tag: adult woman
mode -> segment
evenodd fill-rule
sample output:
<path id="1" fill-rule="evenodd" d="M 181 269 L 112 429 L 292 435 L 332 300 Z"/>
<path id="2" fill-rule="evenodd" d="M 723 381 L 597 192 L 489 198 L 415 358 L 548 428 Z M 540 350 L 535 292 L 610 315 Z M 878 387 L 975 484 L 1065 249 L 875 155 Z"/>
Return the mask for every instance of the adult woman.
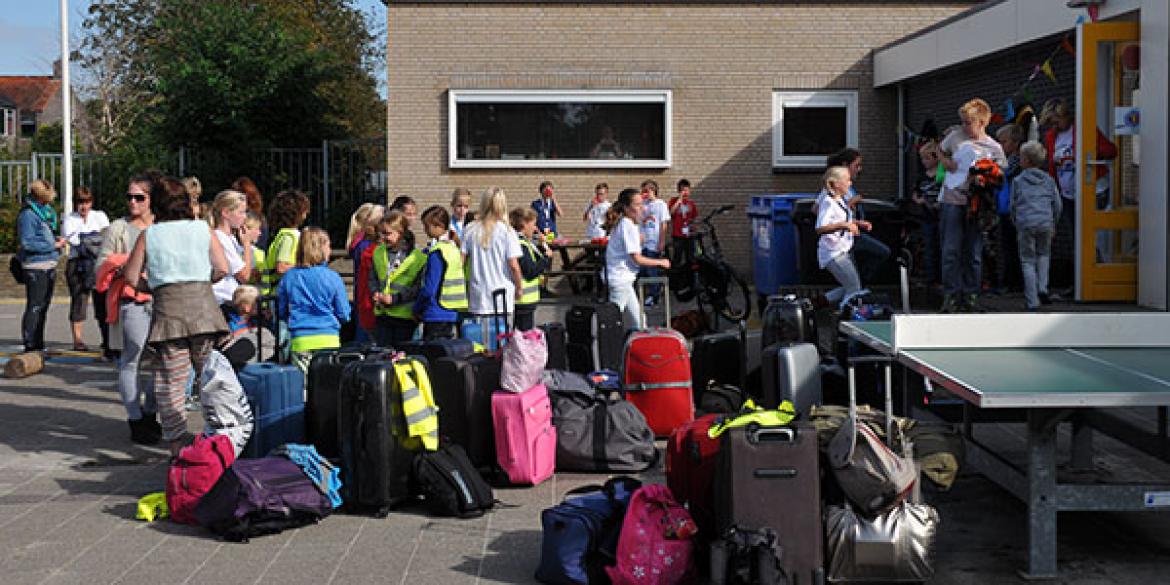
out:
<path id="1" fill-rule="evenodd" d="M 522 254 L 518 237 L 507 221 L 507 204 L 505 191 L 499 187 L 489 187 L 483 193 L 477 219 L 465 228 L 465 239 L 461 242 L 464 264 L 467 268 L 468 282 L 467 287 L 469 312 L 473 315 L 490 315 L 495 311 L 492 298 L 493 291 L 503 288 L 506 292 L 505 306 L 499 309 L 509 313 L 516 299 L 522 297 L 523 279 L 518 260 Z"/>
<path id="2" fill-rule="evenodd" d="M 118 364 L 118 388 L 127 415 L 133 443 L 156 444 L 161 436 L 161 428 L 157 420 L 157 405 L 152 381 L 139 379 L 139 364 L 148 336 L 153 305 L 150 296 L 119 286 L 109 288 L 105 294 L 116 297 L 109 303 L 117 305 L 113 339 L 121 341 L 121 352 Z M 126 195 L 128 215 L 112 222 L 107 230 L 98 259 L 99 270 L 106 270 L 107 263 L 115 266 L 114 271 L 120 272 L 141 232 L 154 223 L 151 194 L 160 176 L 154 173 L 146 173 L 131 179 Z"/>
<path id="3" fill-rule="evenodd" d="M 255 232 L 243 229 L 247 213 L 245 195 L 237 191 L 225 190 L 217 195 L 210 209 L 210 220 L 215 235 L 224 251 L 228 274 L 213 285 L 212 289 L 218 304 L 222 306 L 231 302 L 234 291 L 242 283 L 248 282 L 254 269 L 254 256 L 251 252 Z"/>
<path id="4" fill-rule="evenodd" d="M 185 390 L 192 366 L 199 373 L 209 352 L 228 328 L 222 314 L 217 308 L 211 286 L 212 277 L 225 275 L 228 268 L 220 242 L 206 223 L 194 219 L 186 189 L 175 179 L 168 177 L 157 182 L 151 194 L 159 222 L 145 230 L 136 242 L 125 267 L 126 283 L 135 288 L 144 280 L 154 296 L 148 343 L 160 362 L 153 373 L 162 427 L 162 438 L 169 442 L 171 454 L 176 454 L 188 439 L 185 403 Z"/>
<path id="5" fill-rule="evenodd" d="M 109 355 L 109 329 L 106 319 L 104 295 L 95 290 L 96 261 L 100 251 L 102 240 L 101 231 L 110 225 L 105 212 L 93 210 L 93 197 L 89 189 L 80 186 L 73 197 L 74 212 L 65 218 L 63 233 L 70 246 L 66 269 L 67 282 L 70 293 L 70 317 L 74 350 L 83 351 L 89 350 L 82 340 L 83 324 L 86 318 L 86 299 L 92 295 L 95 313 L 101 334 L 103 355 Z"/>
<path id="6" fill-rule="evenodd" d="M 26 304 L 22 320 L 22 340 L 25 351 L 44 351 L 44 330 L 56 276 L 56 268 L 61 251 L 66 245 L 65 239 L 53 235 L 58 226 L 58 215 L 51 204 L 58 194 L 51 184 L 43 180 L 36 180 L 30 184 L 30 198 L 19 213 L 17 220 L 20 246 L 19 255 L 25 274 Z"/>

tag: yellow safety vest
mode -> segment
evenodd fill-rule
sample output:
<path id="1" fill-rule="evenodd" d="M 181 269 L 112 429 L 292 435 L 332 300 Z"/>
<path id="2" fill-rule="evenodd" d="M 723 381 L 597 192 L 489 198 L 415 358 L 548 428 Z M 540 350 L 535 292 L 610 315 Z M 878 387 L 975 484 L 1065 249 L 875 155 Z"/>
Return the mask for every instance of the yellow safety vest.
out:
<path id="1" fill-rule="evenodd" d="M 541 297 L 540 292 L 540 276 L 533 279 L 522 281 L 522 296 L 514 302 L 518 304 L 528 305 L 538 303 Z M 521 236 L 520 239 L 521 246 L 532 261 L 538 261 L 540 254 L 530 240 Z"/>
<path id="2" fill-rule="evenodd" d="M 468 305 L 465 274 L 461 252 L 453 242 L 441 240 L 436 242 L 428 253 L 439 252 L 446 265 L 440 289 L 438 304 L 443 308 L 450 311 L 467 311 Z"/>
<path id="3" fill-rule="evenodd" d="M 273 238 L 269 245 L 266 255 L 264 269 L 261 277 L 262 281 L 262 294 L 273 294 L 282 276 L 276 270 L 278 260 L 276 252 L 278 248 L 286 239 L 291 238 L 293 242 L 294 251 L 299 246 L 300 231 L 293 228 L 281 228 Z"/>
<path id="4" fill-rule="evenodd" d="M 413 251 L 387 276 L 389 265 L 388 253 L 384 244 L 379 244 L 373 254 L 373 266 L 378 280 L 386 283 L 382 292 L 397 296 L 414 283 L 426 262 L 426 255 L 417 249 Z M 403 302 L 387 306 L 375 303 L 374 314 L 409 319 L 413 317 L 413 302 Z"/>
<path id="5" fill-rule="evenodd" d="M 713 439 L 718 437 L 727 429 L 746 426 L 754 422 L 762 427 L 788 426 L 795 419 L 796 414 L 793 402 L 786 400 L 781 402 L 775 410 L 765 410 L 756 406 L 750 400 L 744 403 L 744 409 L 738 414 L 724 417 L 711 426 L 708 431 L 708 436 Z"/>
<path id="6" fill-rule="evenodd" d="M 270 277 L 266 267 L 266 252 L 255 246 L 252 246 L 253 260 L 253 273 L 249 282 L 259 284 L 261 289 L 270 287 Z"/>
<path id="7" fill-rule="evenodd" d="M 406 449 L 436 451 L 439 445 L 437 408 L 425 366 L 418 360 L 411 358 L 404 358 L 395 361 L 393 366 L 402 402 L 402 409 L 406 424 L 406 436 L 401 439 L 403 445 Z"/>

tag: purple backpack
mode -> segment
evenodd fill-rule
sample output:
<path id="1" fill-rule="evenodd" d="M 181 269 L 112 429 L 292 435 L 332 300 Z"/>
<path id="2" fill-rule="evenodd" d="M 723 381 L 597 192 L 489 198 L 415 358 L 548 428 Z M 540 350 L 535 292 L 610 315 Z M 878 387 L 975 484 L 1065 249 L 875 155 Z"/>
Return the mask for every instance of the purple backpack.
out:
<path id="1" fill-rule="evenodd" d="M 194 513 L 200 523 L 228 541 L 245 542 L 252 537 L 275 533 L 316 522 L 332 512 L 333 506 L 325 494 L 311 481 L 297 464 L 284 457 L 275 456 L 255 459 L 238 459 L 220 478 L 214 486 L 200 501 Z"/>

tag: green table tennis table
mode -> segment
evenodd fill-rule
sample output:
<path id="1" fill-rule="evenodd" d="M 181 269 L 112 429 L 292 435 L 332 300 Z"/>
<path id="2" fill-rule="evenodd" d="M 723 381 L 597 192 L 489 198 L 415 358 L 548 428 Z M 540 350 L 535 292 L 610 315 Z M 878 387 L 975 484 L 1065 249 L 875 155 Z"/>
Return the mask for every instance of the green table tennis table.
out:
<path id="1" fill-rule="evenodd" d="M 1170 511 L 1170 477 L 1151 483 L 1065 483 L 1057 480 L 1056 431 L 1060 422 L 1072 422 L 1072 468 L 1092 469 L 1092 435 L 1094 427 L 1116 438 L 1145 440 L 1138 448 L 1168 461 L 1166 408 L 1170 403 L 1170 313 L 1080 313 L 1074 314 L 899 315 L 889 322 L 841 322 L 840 332 L 951 392 L 965 402 L 964 409 L 1017 409 L 1027 411 L 1026 463 L 1021 467 L 973 438 L 971 418 L 964 415 L 968 462 L 1028 505 L 1028 566 L 1022 577 L 1041 579 L 1057 577 L 1056 527 L 1057 511 Z M 1130 407 L 1157 407 L 1158 429 L 1152 434 L 1126 428 L 1106 410 Z"/>

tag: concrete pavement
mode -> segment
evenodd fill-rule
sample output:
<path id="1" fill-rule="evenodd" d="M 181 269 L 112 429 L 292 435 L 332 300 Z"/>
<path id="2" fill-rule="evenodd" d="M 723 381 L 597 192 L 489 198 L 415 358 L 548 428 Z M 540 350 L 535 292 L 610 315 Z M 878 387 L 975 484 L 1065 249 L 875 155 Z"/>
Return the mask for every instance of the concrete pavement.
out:
<path id="1" fill-rule="evenodd" d="M 337 514 L 316 525 L 239 544 L 221 543 L 202 529 L 162 521 L 150 524 L 133 519 L 135 502 L 141 495 L 163 489 L 167 462 L 164 450 L 131 445 L 123 411 L 117 399 L 112 366 L 82 355 L 61 355 L 51 359 L 45 373 L 23 380 L 0 379 L 0 585 L 69 584 L 271 583 L 282 585 L 318 585 L 330 583 L 530 583 L 539 557 L 540 510 L 555 503 L 572 487 L 604 481 L 604 476 L 562 473 L 538 487 L 498 489 L 497 498 L 508 504 L 477 520 L 430 519 L 418 506 L 377 519 Z M 1016 570 L 1024 567 L 1026 535 L 1024 507 L 981 476 L 966 472 L 947 494 L 928 490 L 927 498 L 939 508 L 943 524 L 938 538 L 935 583 L 958 584 L 1017 583 Z M 1164 515 L 1086 513 L 1062 515 L 1059 535 L 1061 583 L 1079 584 L 1165 583 L 1170 562 L 1170 532 Z M 1114 442 L 1101 437 L 1099 466 L 1118 473 L 1133 465 L 1155 470 L 1161 464 L 1146 458 L 1124 459 Z M 0 304 L 0 351 L 19 350 L 20 303 Z M 50 311 L 49 345 L 60 350 L 68 345 L 67 305 L 55 304 Z M 542 307 L 537 318 L 558 318 L 564 308 Z M 1004 439 L 1023 432 L 1019 425 L 1002 425 Z M 98 346 L 96 326 L 86 328 L 86 343 Z M 660 468 L 642 475 L 645 481 L 662 481 Z"/>

